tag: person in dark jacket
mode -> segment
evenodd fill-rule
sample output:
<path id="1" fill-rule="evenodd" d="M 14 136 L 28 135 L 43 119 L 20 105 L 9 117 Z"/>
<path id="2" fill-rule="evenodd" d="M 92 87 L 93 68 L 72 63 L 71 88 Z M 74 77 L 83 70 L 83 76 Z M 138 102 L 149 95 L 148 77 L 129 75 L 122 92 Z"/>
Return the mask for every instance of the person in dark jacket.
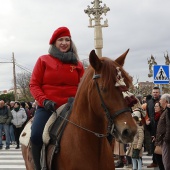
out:
<path id="1" fill-rule="evenodd" d="M 2 140 L 2 130 L 6 131 L 5 132 L 6 142 L 6 149 L 10 149 L 10 140 L 9 127 L 10 121 L 11 123 L 12 115 L 10 110 L 6 105 L 5 107 L 5 102 L 2 100 L 0 100 L 0 149 L 4 148 L 3 147 Z"/>
<path id="2" fill-rule="evenodd" d="M 160 97 L 160 91 L 159 87 L 154 87 L 152 90 L 152 98 L 147 102 L 147 106 L 146 110 L 148 115 L 148 119 L 146 121 L 147 129 L 148 127 L 151 137 L 150 149 L 152 156 L 152 160 L 153 162 L 151 164 L 147 166 L 147 168 L 151 168 L 159 166 L 157 164 L 157 163 L 154 152 L 155 146 L 153 139 L 155 135 L 156 127 L 157 123 L 156 125 L 155 118 L 155 111 L 154 109 L 155 103 L 159 101 Z"/>

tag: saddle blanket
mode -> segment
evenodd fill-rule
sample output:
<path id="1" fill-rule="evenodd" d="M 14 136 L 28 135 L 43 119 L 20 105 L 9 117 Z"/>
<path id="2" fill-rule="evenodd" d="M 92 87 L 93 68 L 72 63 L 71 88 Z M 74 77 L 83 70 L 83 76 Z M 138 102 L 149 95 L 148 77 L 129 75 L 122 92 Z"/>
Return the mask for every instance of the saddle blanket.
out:
<path id="1" fill-rule="evenodd" d="M 57 118 L 58 116 L 61 112 L 65 106 L 67 104 L 65 104 L 61 106 L 57 109 L 56 113 L 57 111 L 57 114 L 54 112 L 49 119 L 46 124 L 44 129 L 42 137 L 43 139 L 44 144 L 47 145 L 49 144 L 50 137 L 49 132 L 49 128 L 54 122 Z M 33 117 L 26 125 L 23 130 L 21 134 L 19 139 L 21 144 L 27 147 L 30 141 L 31 132 L 31 128 L 33 120 Z"/>

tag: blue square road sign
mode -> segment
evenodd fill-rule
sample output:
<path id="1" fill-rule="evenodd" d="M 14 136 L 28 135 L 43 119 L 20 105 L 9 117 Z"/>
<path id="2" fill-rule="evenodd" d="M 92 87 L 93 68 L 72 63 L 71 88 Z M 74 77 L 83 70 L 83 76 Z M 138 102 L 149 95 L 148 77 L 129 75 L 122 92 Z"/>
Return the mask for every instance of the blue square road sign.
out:
<path id="1" fill-rule="evenodd" d="M 169 65 L 154 65 L 153 68 L 153 74 L 154 84 L 169 84 Z"/>

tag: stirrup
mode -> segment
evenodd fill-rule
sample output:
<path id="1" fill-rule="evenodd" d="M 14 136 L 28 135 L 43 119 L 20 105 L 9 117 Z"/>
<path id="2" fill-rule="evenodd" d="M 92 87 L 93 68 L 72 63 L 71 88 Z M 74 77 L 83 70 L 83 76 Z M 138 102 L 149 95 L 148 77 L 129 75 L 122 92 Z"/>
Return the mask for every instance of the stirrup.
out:
<path id="1" fill-rule="evenodd" d="M 41 170 L 47 170 L 46 156 L 46 146 L 47 145 L 43 144 L 41 154 L 42 152 L 41 157 L 41 161 L 42 159 L 41 166 L 42 167 Z"/>

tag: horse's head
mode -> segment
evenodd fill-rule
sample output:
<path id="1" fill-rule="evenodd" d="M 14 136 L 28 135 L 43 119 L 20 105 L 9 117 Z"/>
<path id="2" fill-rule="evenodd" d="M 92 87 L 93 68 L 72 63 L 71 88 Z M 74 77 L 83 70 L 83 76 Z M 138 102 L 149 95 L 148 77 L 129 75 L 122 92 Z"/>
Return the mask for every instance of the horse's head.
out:
<path id="1" fill-rule="evenodd" d="M 103 119 L 105 123 L 101 124 L 98 126 L 104 125 L 107 133 L 112 133 L 118 141 L 125 143 L 131 142 L 132 141 L 137 129 L 135 122 L 133 120 L 131 113 L 131 107 L 137 102 L 135 97 L 128 91 L 129 88 L 132 84 L 132 79 L 122 67 L 123 67 L 126 56 L 129 50 L 128 50 L 114 61 L 106 57 L 98 58 L 94 50 L 92 50 L 89 57 L 90 64 L 91 66 L 87 69 L 86 74 L 90 74 L 93 78 L 90 85 L 91 89 L 89 90 L 90 96 L 91 96 L 89 100 L 90 106 L 95 114 L 97 114 L 99 118 Z"/>

